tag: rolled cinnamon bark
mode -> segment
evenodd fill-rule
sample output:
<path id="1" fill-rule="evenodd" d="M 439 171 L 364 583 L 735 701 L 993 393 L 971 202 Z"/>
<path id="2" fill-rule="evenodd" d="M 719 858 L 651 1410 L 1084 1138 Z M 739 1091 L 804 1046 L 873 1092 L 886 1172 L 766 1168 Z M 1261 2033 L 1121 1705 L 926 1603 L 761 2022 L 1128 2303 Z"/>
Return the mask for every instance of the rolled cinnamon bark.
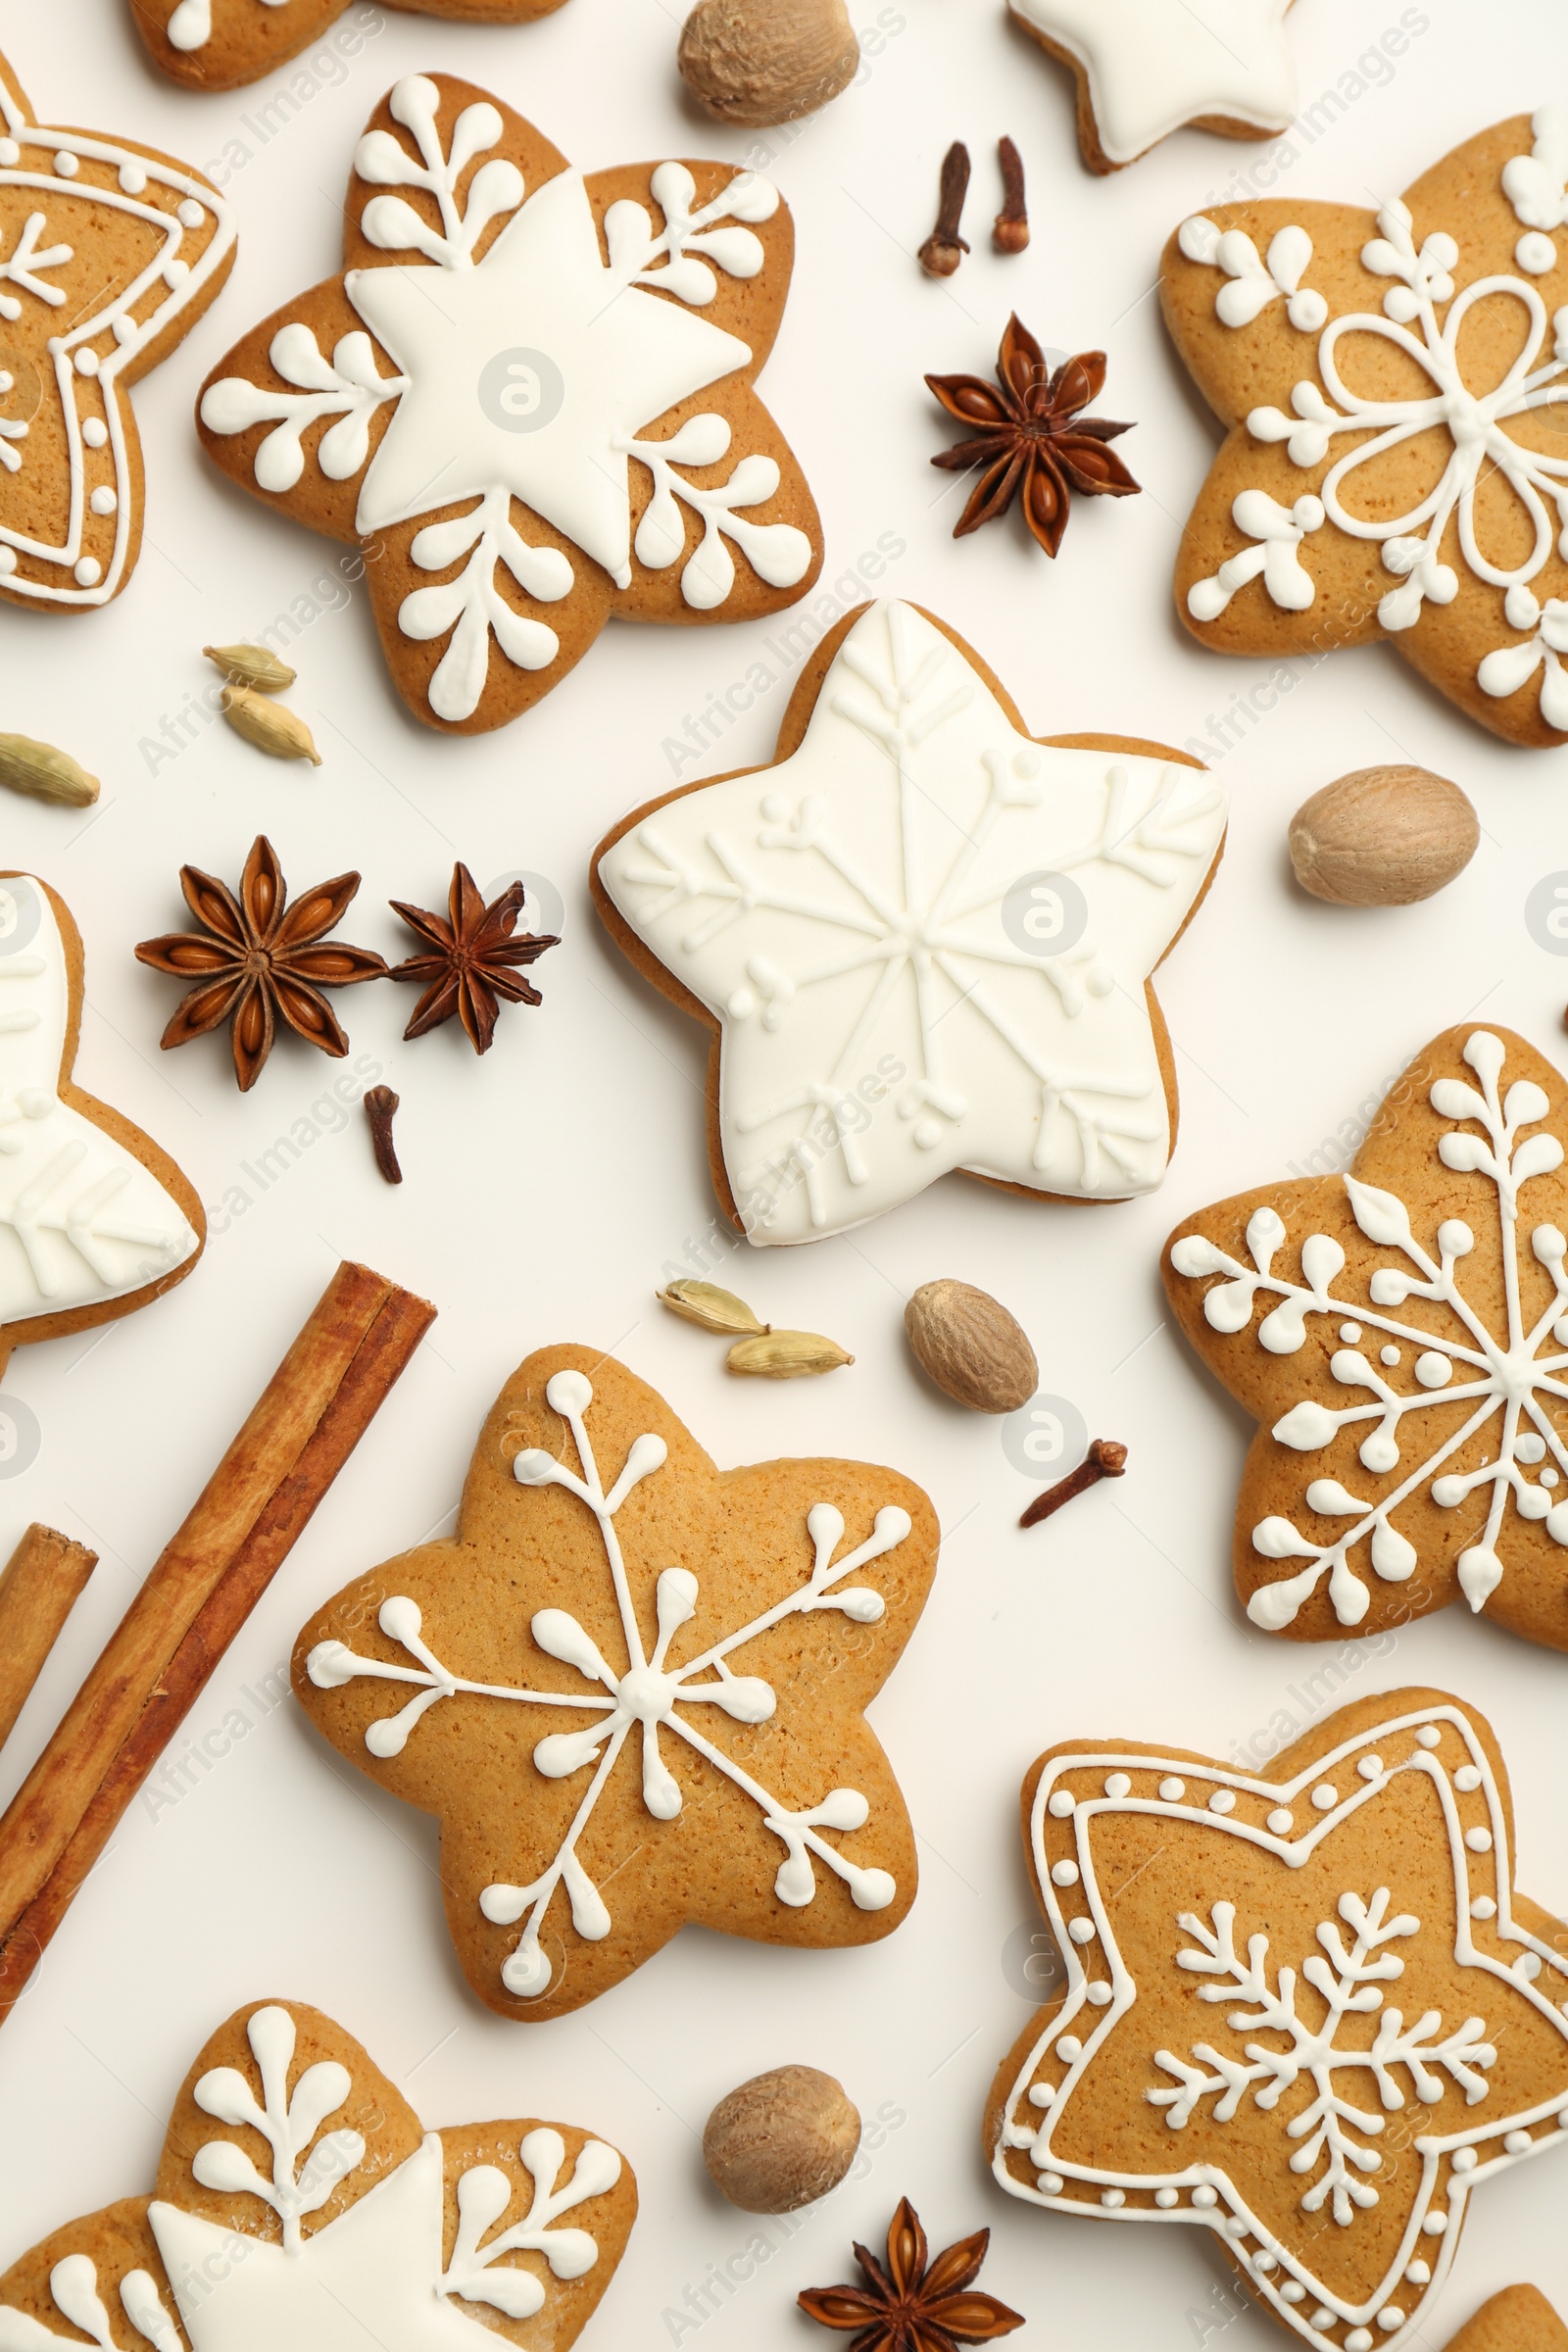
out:
<path id="1" fill-rule="evenodd" d="M 97 1563 L 97 1552 L 36 1522 L 29 1526 L 0 1577 L 0 1747 L 5 1743 L 71 1611 Z"/>
<path id="2" fill-rule="evenodd" d="M 5 2017 L 113 1831 L 413 1354 L 436 1310 L 363 1266 L 343 1264 L 181 1528 L 165 1550 L 0 1824 L 0 2023 Z"/>

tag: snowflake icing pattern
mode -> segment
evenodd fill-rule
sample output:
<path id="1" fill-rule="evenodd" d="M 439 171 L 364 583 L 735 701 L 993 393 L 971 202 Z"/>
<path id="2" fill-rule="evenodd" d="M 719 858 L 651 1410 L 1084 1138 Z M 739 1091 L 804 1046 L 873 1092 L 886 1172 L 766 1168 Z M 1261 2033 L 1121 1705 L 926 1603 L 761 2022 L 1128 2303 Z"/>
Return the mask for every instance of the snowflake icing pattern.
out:
<path id="1" fill-rule="evenodd" d="M 1244 328 L 1281 297 L 1294 327 L 1316 336 L 1317 375 L 1295 383 L 1288 411 L 1264 402 L 1246 415 L 1246 430 L 1256 442 L 1284 445 L 1291 464 L 1305 472 L 1319 469 L 1342 436 L 1355 439 L 1313 489 L 1285 505 L 1258 487 L 1245 487 L 1232 503 L 1232 519 L 1250 544 L 1188 587 L 1186 607 L 1200 625 L 1215 621 L 1242 588 L 1261 574 L 1264 593 L 1283 611 L 1305 612 L 1318 595 L 1303 544 L 1326 527 L 1380 548 L 1384 568 L 1395 579 L 1375 609 L 1381 628 L 1394 634 L 1417 627 L 1426 605 L 1448 606 L 1461 591 L 1461 576 L 1444 549 L 1446 536 L 1469 580 L 1503 591 L 1501 618 L 1525 639 L 1484 653 L 1474 673 L 1483 696 L 1503 702 L 1541 671 L 1540 713 L 1548 729 L 1568 732 L 1568 683 L 1557 659 L 1568 647 L 1568 605 L 1531 586 L 1553 556 L 1568 560 L 1568 459 L 1529 448 L 1506 428 L 1568 403 L 1568 305 L 1550 311 L 1537 282 L 1558 269 L 1559 252 L 1549 233 L 1567 220 L 1568 113 L 1548 107 L 1533 118 L 1534 150 L 1504 165 L 1500 188 L 1524 231 L 1513 248 L 1514 270 L 1491 270 L 1454 290 L 1462 245 L 1444 228 L 1415 241 L 1411 208 L 1396 198 L 1384 204 L 1359 258 L 1368 272 L 1394 281 L 1376 311 L 1331 312 L 1323 293 L 1303 283 L 1313 240 L 1298 222 L 1281 226 L 1262 256 L 1247 231 L 1197 215 L 1183 223 L 1177 242 L 1187 260 L 1224 273 L 1214 312 L 1226 327 Z M 1355 476 L 1434 427 L 1447 434 L 1447 452 L 1435 485 L 1402 514 Z M 1524 328 L 1518 351 L 1497 381 L 1478 391 L 1467 381 L 1460 338 L 1479 310 L 1499 298 L 1519 306 Z M 1413 365 L 1427 388 L 1390 400 L 1361 395 L 1346 378 L 1342 361 L 1356 337 L 1376 339 Z M 1488 553 L 1476 510 L 1477 490 L 1495 477 L 1507 485 L 1528 525 L 1528 545 L 1512 563 Z M 1369 512 L 1355 513 L 1345 495 L 1364 487 Z"/>
<path id="2" fill-rule="evenodd" d="M 882 1618 L 886 1603 L 876 1590 L 843 1585 L 843 1579 L 894 1549 L 910 1534 L 910 1515 L 898 1505 L 878 1510 L 870 1538 L 836 1560 L 846 1524 L 836 1505 L 818 1501 L 806 1518 L 815 1561 L 806 1582 L 769 1610 L 718 1639 L 677 1669 L 665 1664 L 671 1638 L 699 1613 L 699 1581 L 686 1569 L 664 1569 L 656 1580 L 657 1641 L 647 1651 L 615 1526 L 616 1514 L 635 1488 L 666 1465 L 666 1441 L 652 1433 L 637 1437 L 610 1488 L 606 1490 L 585 1422 L 595 1392 L 586 1374 L 564 1369 L 546 1383 L 546 1400 L 570 1429 L 581 1470 L 575 1473 L 543 1449 L 526 1448 L 514 1458 L 513 1474 L 522 1486 L 559 1486 L 581 1501 L 598 1523 L 627 1657 L 618 1672 L 569 1611 L 548 1607 L 533 1614 L 530 1633 L 540 1651 L 577 1671 L 587 1690 L 515 1688 L 466 1681 L 441 1661 L 423 1641 L 420 1610 L 407 1594 L 383 1602 L 377 1623 L 418 1664 L 402 1666 L 358 1655 L 336 1639 L 315 1646 L 307 1663 L 312 1683 L 330 1690 L 360 1676 L 416 1687 L 418 1695 L 367 1730 L 366 1746 L 376 1757 L 397 1756 L 429 1709 L 461 1694 L 598 1715 L 585 1729 L 548 1734 L 533 1747 L 533 1765 L 550 1780 L 591 1772 L 568 1831 L 547 1869 L 529 1886 L 492 1885 L 479 1898 L 485 1918 L 507 1927 L 522 1919 L 524 1932 L 500 1973 L 509 1993 L 528 2000 L 550 1989 L 553 1969 L 540 1937 L 556 1893 L 564 1890 L 574 1932 L 591 1942 L 611 1935 L 612 1915 L 575 1850 L 628 1741 L 639 1733 L 643 1803 L 655 1821 L 671 1821 L 682 1811 L 682 1793 L 661 1751 L 661 1732 L 681 1741 L 751 1799 L 786 1851 L 773 1886 L 779 1901 L 796 1908 L 810 1904 L 816 1891 L 813 1858 L 842 1880 L 858 1909 L 884 1910 L 898 1891 L 888 1871 L 855 1866 L 821 1833 L 858 1831 L 868 1821 L 868 1800 L 853 1788 L 832 1788 L 816 1806 L 794 1812 L 699 1729 L 684 1710 L 712 1705 L 739 1725 L 758 1726 L 773 1717 L 778 1699 L 768 1681 L 733 1672 L 729 1656 L 788 1617 L 834 1609 L 863 1625 Z"/>
<path id="3" fill-rule="evenodd" d="M 1397 2076 L 1403 2071 L 1418 2101 L 1434 2105 L 1443 2096 L 1445 2073 L 1472 2105 L 1486 2096 L 1485 2071 L 1495 2062 L 1483 2020 L 1471 2017 L 1441 2039 L 1442 2016 L 1429 2010 L 1408 2029 L 1398 2009 L 1384 2006 L 1383 1985 L 1403 1974 L 1404 1961 L 1387 1945 L 1418 1935 L 1420 1923 L 1411 1913 L 1389 1916 L 1390 1890 L 1379 1887 L 1369 1902 L 1349 1891 L 1339 1898 L 1339 1914 L 1355 1938 L 1348 1950 L 1338 1922 L 1321 1922 L 1316 1933 L 1324 1953 L 1308 1956 L 1299 1974 L 1284 1965 L 1269 1984 L 1267 1936 L 1253 1935 L 1243 1959 L 1235 1945 L 1236 1905 L 1215 1902 L 1209 1927 L 1188 1912 L 1177 1923 L 1195 1943 L 1177 1954 L 1179 1967 L 1214 1980 L 1195 1989 L 1202 2002 L 1247 2002 L 1225 2019 L 1232 2034 L 1281 2036 L 1282 2049 L 1250 2038 L 1240 2059 L 1201 2041 L 1192 2047 L 1194 2065 L 1161 2048 L 1154 2061 L 1180 2087 L 1146 2092 L 1173 2132 L 1184 2129 L 1203 2101 L 1216 2094 L 1213 2121 L 1231 2122 L 1250 2091 L 1258 2109 L 1269 2112 L 1304 2074 L 1317 2094 L 1286 2127 L 1288 2137 L 1300 2143 L 1290 2158 L 1292 2172 L 1305 2176 L 1324 2164 L 1299 2200 L 1303 2211 L 1314 2214 L 1328 2204 L 1341 2227 L 1379 2199 L 1367 2177 L 1381 2169 L 1382 2155 L 1369 2141 L 1385 2130 L 1385 2116 L 1346 2097 L 1336 2082 L 1342 2073 L 1370 2074 L 1383 2110 L 1394 2113 L 1406 2103 Z M 1342 2046 L 1338 2034 L 1349 2018 L 1378 2016 L 1375 2039 Z M 1323 2015 L 1315 2025 L 1301 2015 L 1302 1983 L 1319 1996 Z"/>
<path id="4" fill-rule="evenodd" d="M 716 297 L 719 271 L 740 282 L 759 277 L 767 256 L 754 228 L 778 211 L 778 190 L 755 172 L 741 171 L 706 205 L 683 163 L 660 163 L 648 183 L 663 225 L 632 198 L 612 202 L 603 220 L 607 260 L 583 176 L 563 169 L 532 189 L 510 157 L 490 154 L 508 135 L 500 108 L 484 99 L 461 109 L 443 145 L 440 84 L 415 75 L 393 88 L 388 112 L 414 142 L 373 127 L 359 141 L 356 172 L 376 190 L 413 189 L 436 207 L 439 226 L 402 194 L 373 193 L 358 223 L 371 246 L 422 259 L 347 271 L 342 292 L 364 322 L 324 353 L 311 324 L 294 318 L 273 334 L 267 355 L 286 390 L 224 373 L 204 390 L 200 417 L 218 441 L 270 422 L 251 461 L 256 486 L 276 497 L 294 491 L 311 467 L 328 484 L 362 478 L 352 527 L 363 540 L 471 496 L 476 505 L 417 530 L 408 552 L 417 570 L 453 575 L 408 593 L 396 609 L 396 627 L 411 644 L 449 639 L 427 688 L 428 709 L 449 724 L 473 719 L 490 682 L 492 642 L 518 670 L 546 671 L 559 660 L 562 638 L 536 611 L 518 611 L 504 581 L 536 608 L 560 605 L 581 585 L 574 563 L 558 547 L 530 545 L 512 519 L 514 499 L 555 527 L 625 591 L 633 586 L 632 559 L 654 574 L 679 566 L 680 596 L 690 612 L 715 612 L 735 590 L 734 545 L 760 581 L 780 592 L 804 582 L 815 553 L 805 530 L 748 514 L 776 496 L 783 474 L 773 456 L 746 454 L 720 484 L 696 483 L 677 467 L 712 467 L 728 456 L 734 427 L 723 414 L 701 412 L 661 441 L 643 435 L 668 410 L 751 365 L 750 346 L 698 315 Z M 631 462 L 651 474 L 654 492 L 631 535 Z M 702 522 L 702 537 L 688 556 L 682 504 Z M 371 428 L 383 408 L 391 418 L 371 455 Z M 305 433 L 333 418 L 309 453 Z"/>
<path id="5" fill-rule="evenodd" d="M 1489 1497 L 1485 1527 L 1457 1557 L 1457 1577 L 1473 1610 L 1479 1611 L 1505 1575 L 1499 1545 L 1508 1506 L 1568 1547 L 1568 1503 L 1551 1493 L 1568 1466 L 1568 1447 L 1552 1417 L 1568 1400 L 1568 1239 L 1549 1223 L 1529 1230 L 1528 1250 L 1553 1286 L 1549 1304 L 1527 1323 L 1520 1304 L 1519 1197 L 1525 1185 L 1561 1167 L 1564 1149 L 1551 1134 L 1520 1135 L 1545 1118 L 1552 1104 L 1532 1079 L 1499 1091 L 1506 1051 L 1496 1036 L 1478 1030 L 1462 1053 L 1480 1085 L 1444 1077 L 1430 1087 L 1431 1107 L 1454 1126 L 1437 1145 L 1446 1167 L 1486 1177 L 1495 1191 L 1508 1319 L 1506 1333 L 1493 1334 L 1466 1298 L 1456 1271 L 1477 1246 L 1473 1229 L 1457 1216 L 1442 1220 L 1430 1247 L 1413 1232 L 1407 1207 L 1395 1195 L 1347 1175 L 1343 1180 L 1356 1225 L 1369 1240 L 1399 1254 L 1372 1274 L 1367 1301 L 1337 1297 L 1333 1287 L 1346 1262 L 1342 1246 L 1326 1233 L 1309 1234 L 1301 1245 L 1301 1282 L 1276 1276 L 1270 1268 L 1287 1233 L 1276 1209 L 1256 1208 L 1247 1228 L 1248 1266 L 1200 1234 L 1186 1235 L 1173 1246 L 1170 1262 L 1183 1279 L 1226 1275 L 1203 1295 L 1203 1315 L 1212 1329 L 1228 1336 L 1248 1329 L 1258 1292 L 1279 1299 L 1258 1325 L 1257 1342 L 1273 1355 L 1293 1354 L 1305 1344 L 1308 1315 L 1347 1317 L 1329 1371 L 1357 1400 L 1335 1411 L 1309 1397 L 1298 1402 L 1272 1427 L 1277 1442 L 1303 1454 L 1318 1451 L 1348 1427 L 1370 1424 L 1358 1447 L 1360 1462 L 1377 1477 L 1392 1474 L 1402 1460 L 1404 1423 L 1435 1407 L 1469 1406 L 1459 1426 L 1436 1440 L 1391 1493 L 1376 1501 L 1354 1495 L 1337 1479 L 1313 1479 L 1303 1494 L 1307 1509 L 1349 1523 L 1332 1544 L 1317 1544 L 1282 1515 L 1264 1518 L 1251 1533 L 1255 1551 L 1270 1559 L 1306 1558 L 1305 1570 L 1254 1592 L 1248 1614 L 1268 1632 L 1288 1626 L 1327 1573 L 1329 1595 L 1341 1624 L 1358 1624 L 1369 1606 L 1369 1590 L 1349 1555 L 1364 1541 L 1376 1576 L 1402 1583 L 1417 1567 L 1417 1547 L 1393 1523 L 1398 1506 L 1424 1487 L 1439 1509 L 1455 1509 L 1478 1492 Z M 1357 1344 L 1364 1328 L 1385 1336 L 1391 1357 L 1400 1342 L 1415 1348 L 1414 1388 L 1396 1389 Z M 1448 1308 L 1464 1336 L 1452 1343 L 1391 1312 L 1414 1298 Z M 1443 1465 L 1500 1416 L 1494 1456 L 1461 1474 Z"/>
<path id="6" fill-rule="evenodd" d="M 895 603 L 867 611 L 837 651 L 800 752 L 768 775 L 700 787 L 629 827 L 596 862 L 601 881 L 626 921 L 720 1021 L 726 1053 L 719 1105 L 726 1166 L 742 1220 L 755 1242 L 805 1240 L 864 1221 L 956 1165 L 1038 1190 L 1112 1199 L 1152 1189 L 1164 1173 L 1170 1126 L 1142 987 L 1200 890 L 1224 831 L 1224 795 L 1207 773 L 1156 760 L 1040 746 L 1018 732 L 959 649 L 912 607 Z M 892 1059 L 895 1119 L 866 1120 L 863 1078 Z"/>

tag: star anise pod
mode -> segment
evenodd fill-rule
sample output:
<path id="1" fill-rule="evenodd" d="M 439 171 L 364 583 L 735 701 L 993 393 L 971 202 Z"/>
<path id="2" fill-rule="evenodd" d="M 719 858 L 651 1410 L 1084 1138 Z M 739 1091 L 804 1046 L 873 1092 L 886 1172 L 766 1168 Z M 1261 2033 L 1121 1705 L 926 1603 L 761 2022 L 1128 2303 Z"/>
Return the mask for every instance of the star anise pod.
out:
<path id="1" fill-rule="evenodd" d="M 427 984 L 404 1034 L 407 1040 L 416 1039 L 457 1014 L 476 1053 L 484 1054 L 492 1043 L 501 1001 L 538 1004 L 543 998 L 515 967 L 528 965 L 561 941 L 554 935 L 512 936 L 525 899 L 525 885 L 515 881 L 488 907 L 467 866 L 460 862 L 454 867 L 447 918 L 402 902 L 391 903 L 398 915 L 427 946 L 427 951 L 392 968 L 391 978 Z"/>
<path id="2" fill-rule="evenodd" d="M 361 887 L 358 872 L 344 873 L 308 891 L 291 904 L 276 856 L 266 837 L 257 837 L 244 867 L 238 900 L 222 882 L 188 864 L 180 869 L 181 890 L 200 930 L 141 942 L 133 951 L 140 961 L 180 980 L 195 980 L 160 1039 L 164 1050 L 178 1048 L 229 1021 L 235 1069 L 241 1092 L 253 1087 L 273 1046 L 278 1016 L 304 1039 L 335 1058 L 347 1054 L 349 1042 L 322 991 L 385 976 L 387 968 L 380 955 L 326 938 Z"/>
<path id="3" fill-rule="evenodd" d="M 1023 2325 L 1023 2317 L 987 2293 L 970 2291 L 988 2251 L 989 2229 L 956 2243 L 927 2264 L 927 2238 L 908 2199 L 902 2199 L 888 2230 L 886 2267 L 860 2243 L 854 2246 L 854 2254 L 869 2283 L 865 2289 L 848 2285 L 802 2291 L 797 2298 L 801 2309 L 822 2326 L 841 2331 L 858 2330 L 850 2352 L 955 2352 L 958 2345 L 994 2341 Z"/>
<path id="4" fill-rule="evenodd" d="M 953 533 L 961 537 L 1004 514 L 1017 494 L 1031 534 L 1050 557 L 1057 553 L 1069 516 L 1072 494 L 1125 496 L 1142 488 L 1107 443 L 1131 425 L 1080 414 L 1103 389 L 1107 362 L 1102 352 L 1082 353 L 1050 371 L 1039 343 L 1013 315 L 1000 346 L 995 386 L 973 375 L 926 376 L 927 386 L 950 415 L 978 431 L 931 459 L 935 466 L 959 471 L 979 466 L 979 476 Z"/>

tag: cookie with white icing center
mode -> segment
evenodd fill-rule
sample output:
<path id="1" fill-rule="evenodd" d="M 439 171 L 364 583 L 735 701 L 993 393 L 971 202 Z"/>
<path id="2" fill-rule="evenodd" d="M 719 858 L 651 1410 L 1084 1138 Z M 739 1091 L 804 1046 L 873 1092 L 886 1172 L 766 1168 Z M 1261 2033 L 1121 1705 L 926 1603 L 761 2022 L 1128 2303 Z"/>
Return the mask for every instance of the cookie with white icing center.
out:
<path id="1" fill-rule="evenodd" d="M 353 2352 L 370 2342 L 389 2352 L 459 2352 L 477 2343 L 476 2326 L 530 2352 L 566 2352 L 594 2312 L 622 2256 L 638 2204 L 632 2173 L 614 2148 L 576 2127 L 512 2120 L 428 2132 L 392 2082 L 333 2021 L 302 2004 L 270 2002 L 243 2007 L 209 2040 L 176 2098 L 152 2195 L 126 2199 L 56 2230 L 0 2277 L 0 2347 L 15 2352 L 78 2341 L 198 2352 Z"/>
<path id="2" fill-rule="evenodd" d="M 388 93 L 358 145 L 345 212 L 344 270 L 278 310 L 218 364 L 197 404 L 202 440 L 213 461 L 245 490 L 322 534 L 359 547 L 390 674 L 413 712 L 429 726 L 473 733 L 510 721 L 558 684 L 613 617 L 686 625 L 754 618 L 798 601 L 821 566 L 820 525 L 802 472 L 754 387 L 780 322 L 793 261 L 793 224 L 775 186 L 755 171 L 677 159 L 582 174 L 523 118 L 482 90 L 445 75 L 409 75 Z"/>

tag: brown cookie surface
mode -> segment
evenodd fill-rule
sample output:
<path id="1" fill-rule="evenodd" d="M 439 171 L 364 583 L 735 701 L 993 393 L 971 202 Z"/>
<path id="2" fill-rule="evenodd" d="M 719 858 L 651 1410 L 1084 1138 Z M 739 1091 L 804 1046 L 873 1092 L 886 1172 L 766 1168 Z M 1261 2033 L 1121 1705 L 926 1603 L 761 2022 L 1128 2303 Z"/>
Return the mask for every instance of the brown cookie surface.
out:
<path id="1" fill-rule="evenodd" d="M 1185 529 L 1174 584 L 1179 612 L 1199 641 L 1230 654 L 1319 651 L 1387 640 L 1440 692 L 1491 731 L 1524 747 L 1558 745 L 1568 731 L 1568 683 L 1558 660 L 1568 648 L 1568 560 L 1561 552 L 1562 424 L 1568 370 L 1551 322 L 1568 299 L 1568 248 L 1544 228 L 1561 216 L 1547 198 L 1562 182 L 1548 134 L 1521 116 L 1473 137 L 1376 212 L 1348 204 L 1253 202 L 1190 217 L 1167 244 L 1160 270 L 1164 314 L 1178 351 L 1228 433 Z"/>
<path id="2" fill-rule="evenodd" d="M 1475 1710 L 1438 1690 L 1406 1690 L 1363 1700 L 1323 1721 L 1254 1777 L 1191 1751 L 1120 1740 L 1062 1742 L 1042 1756 L 1023 1784 L 1023 1827 L 1036 1891 L 1066 1968 L 1066 1992 L 1032 2022 L 999 2072 L 983 2129 L 995 2178 L 1013 2195 L 1052 2211 L 1110 2223 L 1146 2222 L 1211 2231 L 1260 2306 L 1321 2352 L 1350 2352 L 1430 2335 L 1427 2306 L 1447 2278 L 1471 2193 L 1504 2171 L 1568 2147 L 1568 2029 L 1562 2004 L 1568 1931 L 1512 1886 L 1513 1818 L 1506 1772 L 1494 1732 Z"/>
<path id="3" fill-rule="evenodd" d="M 565 1346 L 528 1357 L 497 1399 L 474 1451 L 455 1539 L 424 1544 L 346 1587 L 299 1637 L 293 1687 L 317 1729 L 381 1787 L 440 1818 L 448 1923 L 472 1989 L 500 2015 L 527 2022 L 564 2014 L 617 1984 L 689 1921 L 759 1939 L 819 1948 L 879 1939 L 901 1923 L 916 1892 L 915 1840 L 890 1765 L 863 1715 L 912 1633 L 934 1575 L 939 1529 L 926 1495 L 898 1473 L 852 1461 L 786 1460 L 720 1473 L 658 1395 L 606 1356 Z"/>
<path id="4" fill-rule="evenodd" d="M 323 38 L 353 5 L 355 0 L 129 0 L 132 20 L 152 59 L 171 77 L 193 89 L 213 91 L 234 88 L 260 78 Z M 489 24 L 522 24 L 553 13 L 564 0 L 387 0 L 393 8 L 453 20 Z M 357 56 L 373 27 L 361 28 L 371 13 L 362 8 L 332 44 L 345 56 Z"/>
<path id="5" fill-rule="evenodd" d="M 1504 2289 L 1490 2299 L 1448 2343 L 1447 2352 L 1568 2352 L 1568 2330 L 1544 2296 L 1532 2285 L 1518 2285 Z"/>
<path id="6" fill-rule="evenodd" d="M 779 326 L 794 255 L 791 218 L 770 181 L 719 164 L 669 160 L 581 175 L 534 127 L 483 91 L 450 77 L 410 75 L 389 92 L 358 146 L 346 212 L 345 270 L 275 313 L 219 363 L 198 403 L 201 436 L 214 463 L 265 503 L 361 550 L 391 677 L 415 713 L 430 725 L 469 733 L 504 724 L 546 695 L 583 656 L 611 616 L 677 624 L 754 618 L 799 600 L 821 566 L 821 533 L 807 483 L 753 385 Z"/>
<path id="7" fill-rule="evenodd" d="M 1533 1641 L 1568 1649 L 1568 1081 L 1523 1039 L 1466 1024 L 1434 1039 L 1390 1091 L 1345 1174 L 1263 1187 L 1190 1217 L 1165 1246 L 1164 1284 L 1177 1322 L 1210 1369 L 1260 1424 L 1247 1460 L 1235 1528 L 1235 1583 L 1254 1625 L 1303 1642 L 1384 1630 L 1460 1599 Z"/>

